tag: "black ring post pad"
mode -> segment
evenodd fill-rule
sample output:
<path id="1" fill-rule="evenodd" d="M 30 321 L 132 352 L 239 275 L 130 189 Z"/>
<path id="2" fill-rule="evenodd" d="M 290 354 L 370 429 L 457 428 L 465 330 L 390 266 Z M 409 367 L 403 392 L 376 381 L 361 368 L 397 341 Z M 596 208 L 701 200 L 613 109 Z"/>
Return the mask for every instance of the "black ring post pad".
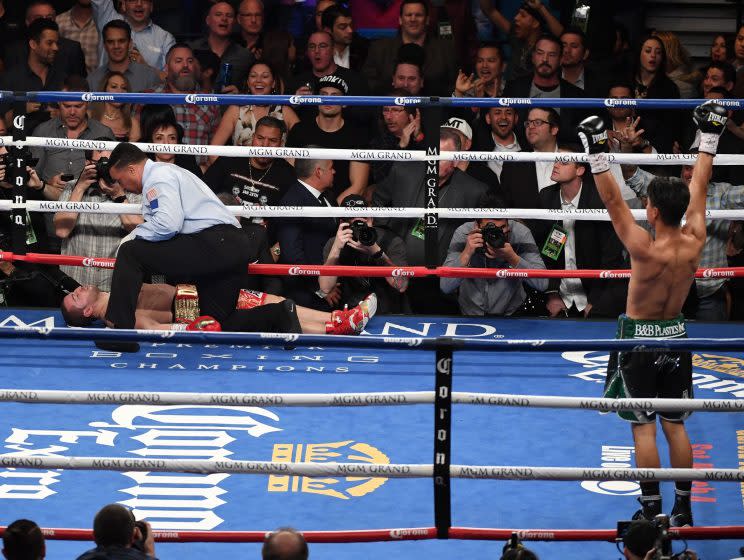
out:
<path id="1" fill-rule="evenodd" d="M 134 353 L 140 351 L 140 346 L 138 342 L 120 341 L 102 341 L 93 341 L 96 347 L 103 350 L 117 352 Z"/>

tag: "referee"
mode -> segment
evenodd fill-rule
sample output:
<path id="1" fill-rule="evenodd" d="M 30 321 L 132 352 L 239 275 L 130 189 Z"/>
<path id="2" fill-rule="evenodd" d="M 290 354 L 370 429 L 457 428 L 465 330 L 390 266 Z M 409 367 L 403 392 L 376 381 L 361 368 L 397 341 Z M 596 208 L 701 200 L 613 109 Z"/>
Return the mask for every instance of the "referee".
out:
<path id="1" fill-rule="evenodd" d="M 244 234 L 238 221 L 207 185 L 190 172 L 176 165 L 151 161 L 142 150 L 129 143 L 120 143 L 112 153 L 109 160 L 111 178 L 128 192 L 142 193 L 144 222 L 132 231 L 133 239 L 122 244 L 119 250 L 113 274 L 110 299 L 105 316 L 108 323 L 115 328 L 134 328 L 136 304 L 143 280 L 148 274 L 163 274 L 171 280 L 189 281 L 197 284 L 200 296 L 200 307 L 220 322 L 234 311 L 239 290 L 247 281 L 247 266 L 254 252 L 249 237 Z"/>

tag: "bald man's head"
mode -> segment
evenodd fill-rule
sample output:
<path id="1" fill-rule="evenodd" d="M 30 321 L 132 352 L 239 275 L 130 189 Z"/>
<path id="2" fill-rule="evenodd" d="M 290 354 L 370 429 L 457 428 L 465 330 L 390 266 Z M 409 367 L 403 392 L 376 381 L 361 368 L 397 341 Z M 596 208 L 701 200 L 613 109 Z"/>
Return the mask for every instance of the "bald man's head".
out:
<path id="1" fill-rule="evenodd" d="M 300 533 L 291 528 L 281 528 L 267 536 L 262 549 L 262 560 L 307 560 L 309 553 L 306 541 Z"/>

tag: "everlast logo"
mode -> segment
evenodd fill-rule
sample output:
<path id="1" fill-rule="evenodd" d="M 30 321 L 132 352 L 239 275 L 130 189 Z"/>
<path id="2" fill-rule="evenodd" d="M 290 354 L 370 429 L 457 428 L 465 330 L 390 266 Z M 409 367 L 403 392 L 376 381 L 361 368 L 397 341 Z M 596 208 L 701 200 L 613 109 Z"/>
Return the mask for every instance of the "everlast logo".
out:
<path id="1" fill-rule="evenodd" d="M 299 267 L 292 267 L 288 270 L 288 274 L 293 276 L 297 275 L 302 276 L 302 275 L 313 276 L 320 276 L 320 271 L 318 270 L 307 269 L 303 269 Z"/>

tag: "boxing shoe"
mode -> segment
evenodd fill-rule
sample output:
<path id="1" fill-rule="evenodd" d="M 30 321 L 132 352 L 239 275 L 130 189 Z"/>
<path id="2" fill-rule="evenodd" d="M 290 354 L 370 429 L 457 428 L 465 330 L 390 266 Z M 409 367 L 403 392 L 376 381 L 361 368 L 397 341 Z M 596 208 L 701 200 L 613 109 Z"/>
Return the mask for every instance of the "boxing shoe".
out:
<path id="1" fill-rule="evenodd" d="M 331 315 L 331 321 L 326 324 L 326 333 L 338 335 L 358 335 L 363 331 L 369 321 L 377 311 L 377 298 L 375 294 L 371 293 L 355 307 L 349 310 L 347 305 L 343 310 L 333 311 Z"/>
<path id="2" fill-rule="evenodd" d="M 676 495 L 675 503 L 670 516 L 670 527 L 678 527 L 693 526 L 693 518 L 691 509 L 691 505 L 689 493 L 685 496 Z"/>
<path id="3" fill-rule="evenodd" d="M 653 522 L 656 516 L 662 513 L 662 502 L 660 497 L 650 499 L 646 499 L 642 496 L 637 498 L 638 502 L 641 504 L 642 508 L 636 511 L 632 517 L 632 520 L 644 519 Z"/>

